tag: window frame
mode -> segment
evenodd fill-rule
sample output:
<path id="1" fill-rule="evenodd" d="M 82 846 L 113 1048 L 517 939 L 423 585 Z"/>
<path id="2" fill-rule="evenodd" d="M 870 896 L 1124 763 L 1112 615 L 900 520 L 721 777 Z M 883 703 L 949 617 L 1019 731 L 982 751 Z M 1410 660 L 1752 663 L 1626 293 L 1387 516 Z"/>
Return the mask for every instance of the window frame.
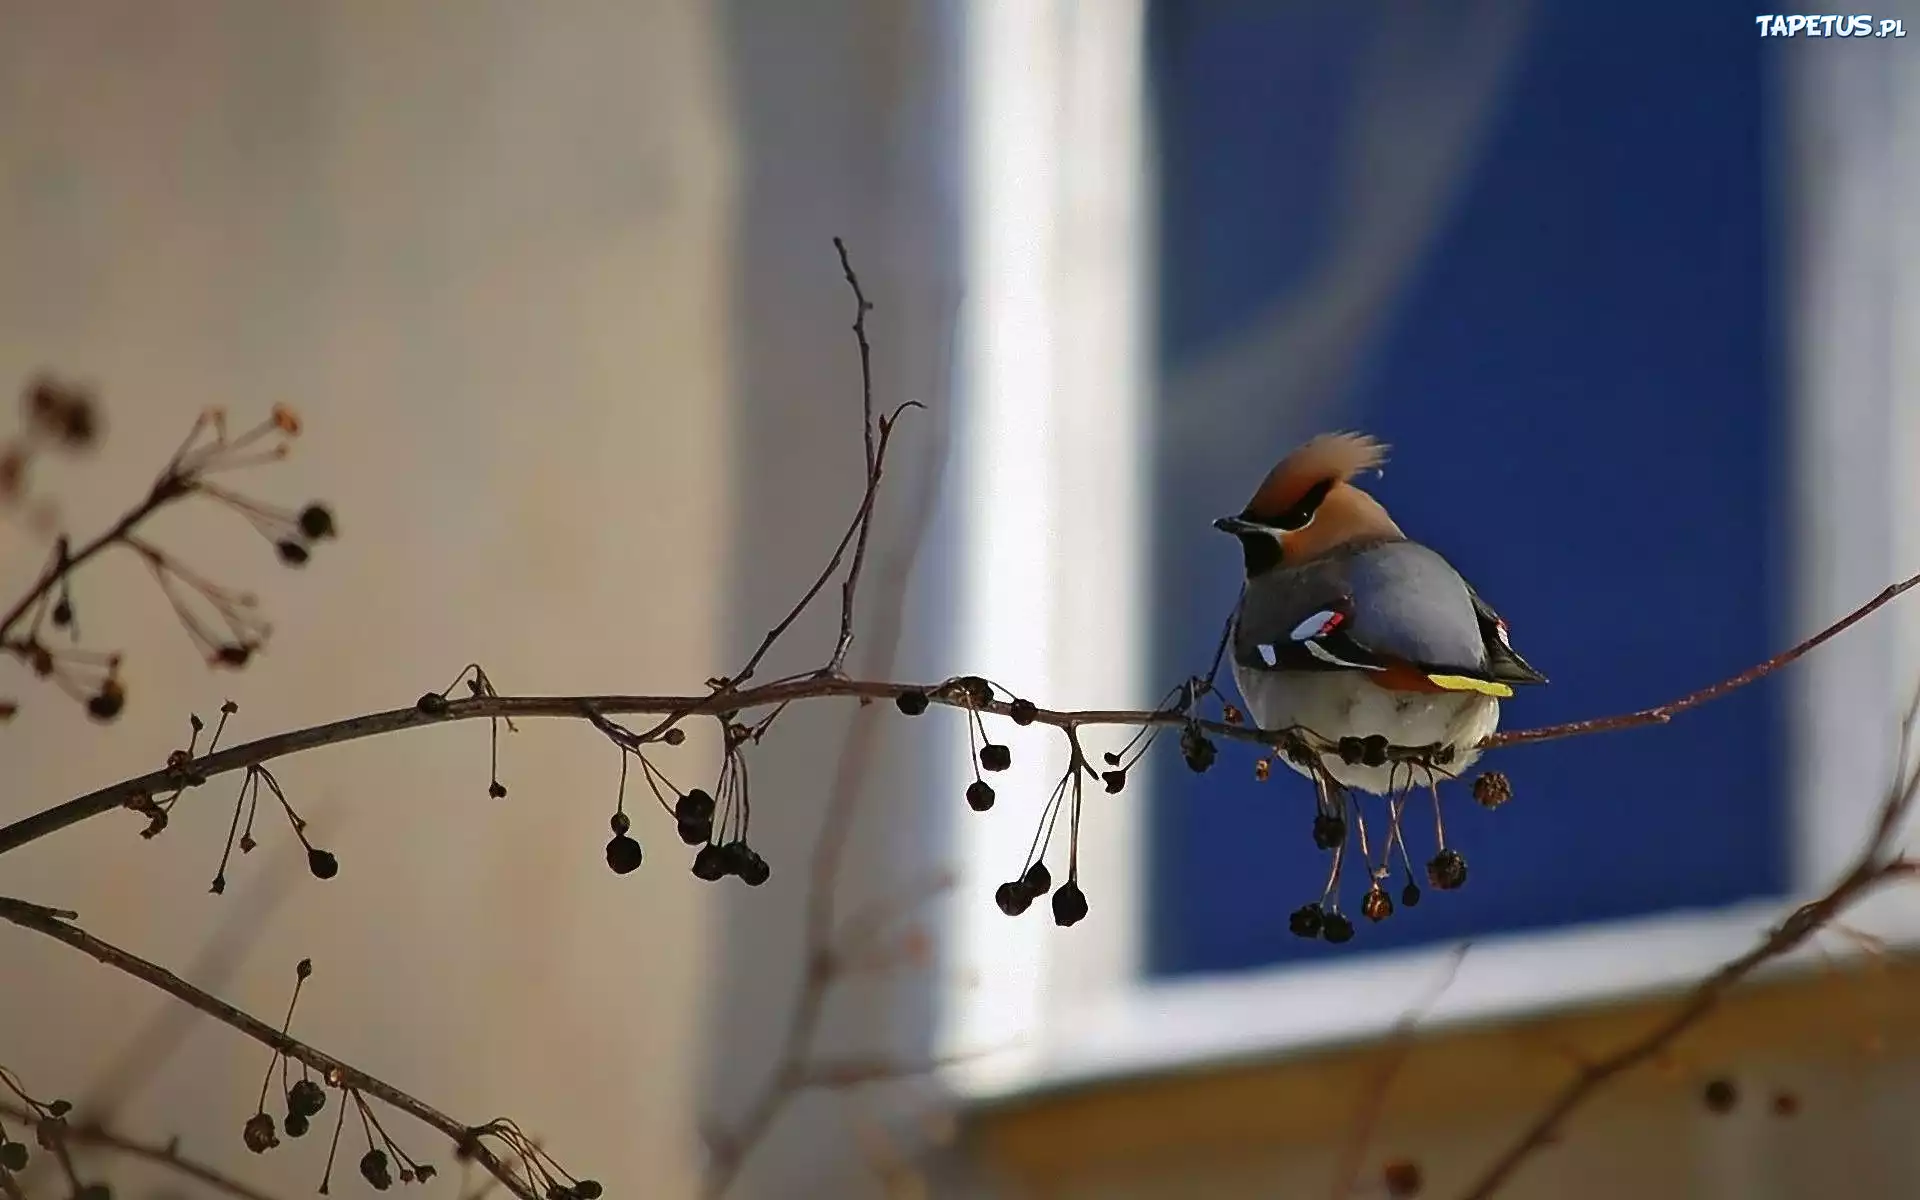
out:
<path id="1" fill-rule="evenodd" d="M 1052 707 L 1150 705 L 1142 579 L 1148 540 L 1142 488 L 1153 328 L 1145 0 L 985 0 L 969 14 L 967 99 L 967 271 L 959 487 L 964 505 L 959 661 Z M 984 817 L 954 805 L 959 884 L 946 915 L 950 964 L 975 981 L 943 1007 L 939 1040 L 948 1052 L 972 1056 L 948 1073 L 961 1094 L 978 1096 L 1382 1037 L 1441 976 L 1454 949 L 1441 944 L 1338 961 L 1161 980 L 1145 977 L 1147 772 L 1120 795 L 1089 794 L 1079 856 L 1092 914 L 1072 930 L 1055 929 L 1044 906 L 1011 921 L 991 905 L 992 886 L 1017 871 L 1065 747 L 1024 737 L 997 810 Z M 1793 629 L 1809 633 L 1859 605 L 1920 560 L 1920 529 L 1894 515 L 1920 512 L 1920 474 L 1895 465 L 1920 460 L 1920 408 L 1896 400 L 1902 384 L 1920 385 L 1920 349 L 1904 351 L 1894 333 L 1899 316 L 1920 317 L 1920 232 L 1905 232 L 1896 215 L 1920 196 L 1920 71 L 1868 46 L 1861 53 L 1782 56 L 1787 263 Z M 1920 677 L 1920 603 L 1900 602 L 1764 685 L 1788 688 L 1793 894 L 1777 900 L 1481 939 L 1424 1020 L 1431 1026 L 1503 1019 L 1681 987 L 1745 950 L 1799 901 L 1825 890 L 1859 850 L 1889 781 L 1899 720 Z M 1920 943 L 1920 891 L 1889 888 L 1857 908 L 1847 923 L 1898 944 Z M 1770 971 L 1861 951 L 1843 938 L 1822 938 Z M 971 771 L 964 740 L 956 746 L 957 771 Z"/>

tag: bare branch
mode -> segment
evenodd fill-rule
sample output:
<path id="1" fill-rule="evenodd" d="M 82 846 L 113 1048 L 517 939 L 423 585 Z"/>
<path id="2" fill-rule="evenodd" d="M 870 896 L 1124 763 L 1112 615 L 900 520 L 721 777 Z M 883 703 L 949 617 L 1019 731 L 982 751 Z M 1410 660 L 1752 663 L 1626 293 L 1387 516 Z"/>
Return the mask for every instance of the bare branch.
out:
<path id="1" fill-rule="evenodd" d="M 1494 1195 L 1529 1157 L 1549 1144 L 1565 1119 L 1612 1079 L 1652 1059 L 1712 1013 L 1728 993 L 1760 967 L 1793 951 L 1870 893 L 1915 874 L 1915 863 L 1894 854 L 1892 845 L 1920 790 L 1920 764 L 1909 763 L 1909 751 L 1920 701 L 1918 693 L 1903 725 L 1894 781 L 1881 806 L 1874 827 L 1852 864 L 1826 894 L 1799 906 L 1749 950 L 1713 972 L 1688 992 L 1676 1011 L 1642 1037 L 1612 1053 L 1588 1063 L 1551 1100 L 1516 1139 L 1462 1195 L 1462 1200 L 1483 1200 Z M 1875 605 L 1841 624 L 1840 628 L 1912 584 L 1888 590 Z"/>
<path id="2" fill-rule="evenodd" d="M 464 1125 L 401 1089 L 310 1046 L 188 982 L 169 971 L 90 934 L 71 922 L 77 915 L 10 898 L 0 897 L 0 919 L 57 940 L 164 992 L 270 1048 L 323 1074 L 331 1085 L 370 1095 L 442 1133 L 456 1148 L 498 1178 L 507 1189 L 523 1200 L 542 1200 L 539 1194 L 476 1135 L 479 1127 Z"/>
<path id="3" fill-rule="evenodd" d="M 274 1200 L 271 1196 L 181 1152 L 177 1139 L 162 1143 L 144 1141 L 122 1134 L 97 1122 L 69 1127 L 62 1135 L 64 1144 L 77 1149 L 96 1150 L 119 1156 L 153 1163 L 237 1200 Z M 16 1104 L 0 1099 L 0 1114 L 21 1121 L 33 1120 L 33 1114 Z"/>

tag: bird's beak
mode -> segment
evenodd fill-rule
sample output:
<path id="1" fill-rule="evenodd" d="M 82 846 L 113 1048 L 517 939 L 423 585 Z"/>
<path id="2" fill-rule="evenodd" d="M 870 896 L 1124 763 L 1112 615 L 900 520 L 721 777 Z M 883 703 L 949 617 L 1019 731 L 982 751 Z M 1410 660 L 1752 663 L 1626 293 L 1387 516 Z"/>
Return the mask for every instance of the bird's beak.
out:
<path id="1" fill-rule="evenodd" d="M 1265 531 L 1263 527 L 1238 516 L 1225 516 L 1215 520 L 1212 525 L 1216 530 L 1237 536 Z"/>

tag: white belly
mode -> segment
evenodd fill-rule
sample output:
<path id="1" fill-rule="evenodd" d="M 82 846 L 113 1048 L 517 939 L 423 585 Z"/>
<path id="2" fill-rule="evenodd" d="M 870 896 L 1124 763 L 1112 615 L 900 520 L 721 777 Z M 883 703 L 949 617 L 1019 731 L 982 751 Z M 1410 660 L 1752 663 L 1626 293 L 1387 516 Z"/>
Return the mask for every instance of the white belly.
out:
<path id="1" fill-rule="evenodd" d="M 1361 671 L 1265 672 L 1244 669 L 1236 663 L 1234 673 L 1250 717 L 1263 730 L 1298 728 L 1330 746 L 1345 737 L 1383 736 L 1396 747 L 1447 746 L 1454 754 L 1444 772 L 1459 775 L 1478 758 L 1477 745 L 1498 727 L 1499 700 L 1476 693 L 1395 691 L 1375 686 Z M 1390 763 L 1378 766 L 1345 763 L 1337 753 L 1326 753 L 1321 758 L 1328 775 L 1344 786 L 1380 795 L 1428 783 L 1428 771 Z M 1312 777 L 1312 772 L 1280 753 L 1279 758 L 1298 773 Z"/>

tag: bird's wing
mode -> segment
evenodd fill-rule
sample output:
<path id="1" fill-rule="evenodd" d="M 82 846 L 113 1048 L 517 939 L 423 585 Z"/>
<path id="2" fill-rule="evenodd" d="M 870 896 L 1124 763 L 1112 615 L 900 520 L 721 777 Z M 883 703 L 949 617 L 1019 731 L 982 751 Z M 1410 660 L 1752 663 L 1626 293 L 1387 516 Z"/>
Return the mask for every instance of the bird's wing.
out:
<path id="1" fill-rule="evenodd" d="M 1245 669 L 1281 671 L 1366 671 L 1382 686 L 1416 690 L 1471 691 L 1500 697 L 1512 694 L 1504 678 L 1496 675 L 1472 593 L 1458 573 L 1435 552 L 1409 541 L 1393 541 L 1326 556 L 1292 568 L 1283 567 L 1251 585 L 1235 635 L 1235 656 Z"/>
<path id="2" fill-rule="evenodd" d="M 1468 584 L 1468 592 L 1474 606 L 1488 658 L 1491 678 L 1509 683 L 1526 684 L 1545 684 L 1548 678 L 1531 666 L 1512 645 L 1507 622 Z"/>

